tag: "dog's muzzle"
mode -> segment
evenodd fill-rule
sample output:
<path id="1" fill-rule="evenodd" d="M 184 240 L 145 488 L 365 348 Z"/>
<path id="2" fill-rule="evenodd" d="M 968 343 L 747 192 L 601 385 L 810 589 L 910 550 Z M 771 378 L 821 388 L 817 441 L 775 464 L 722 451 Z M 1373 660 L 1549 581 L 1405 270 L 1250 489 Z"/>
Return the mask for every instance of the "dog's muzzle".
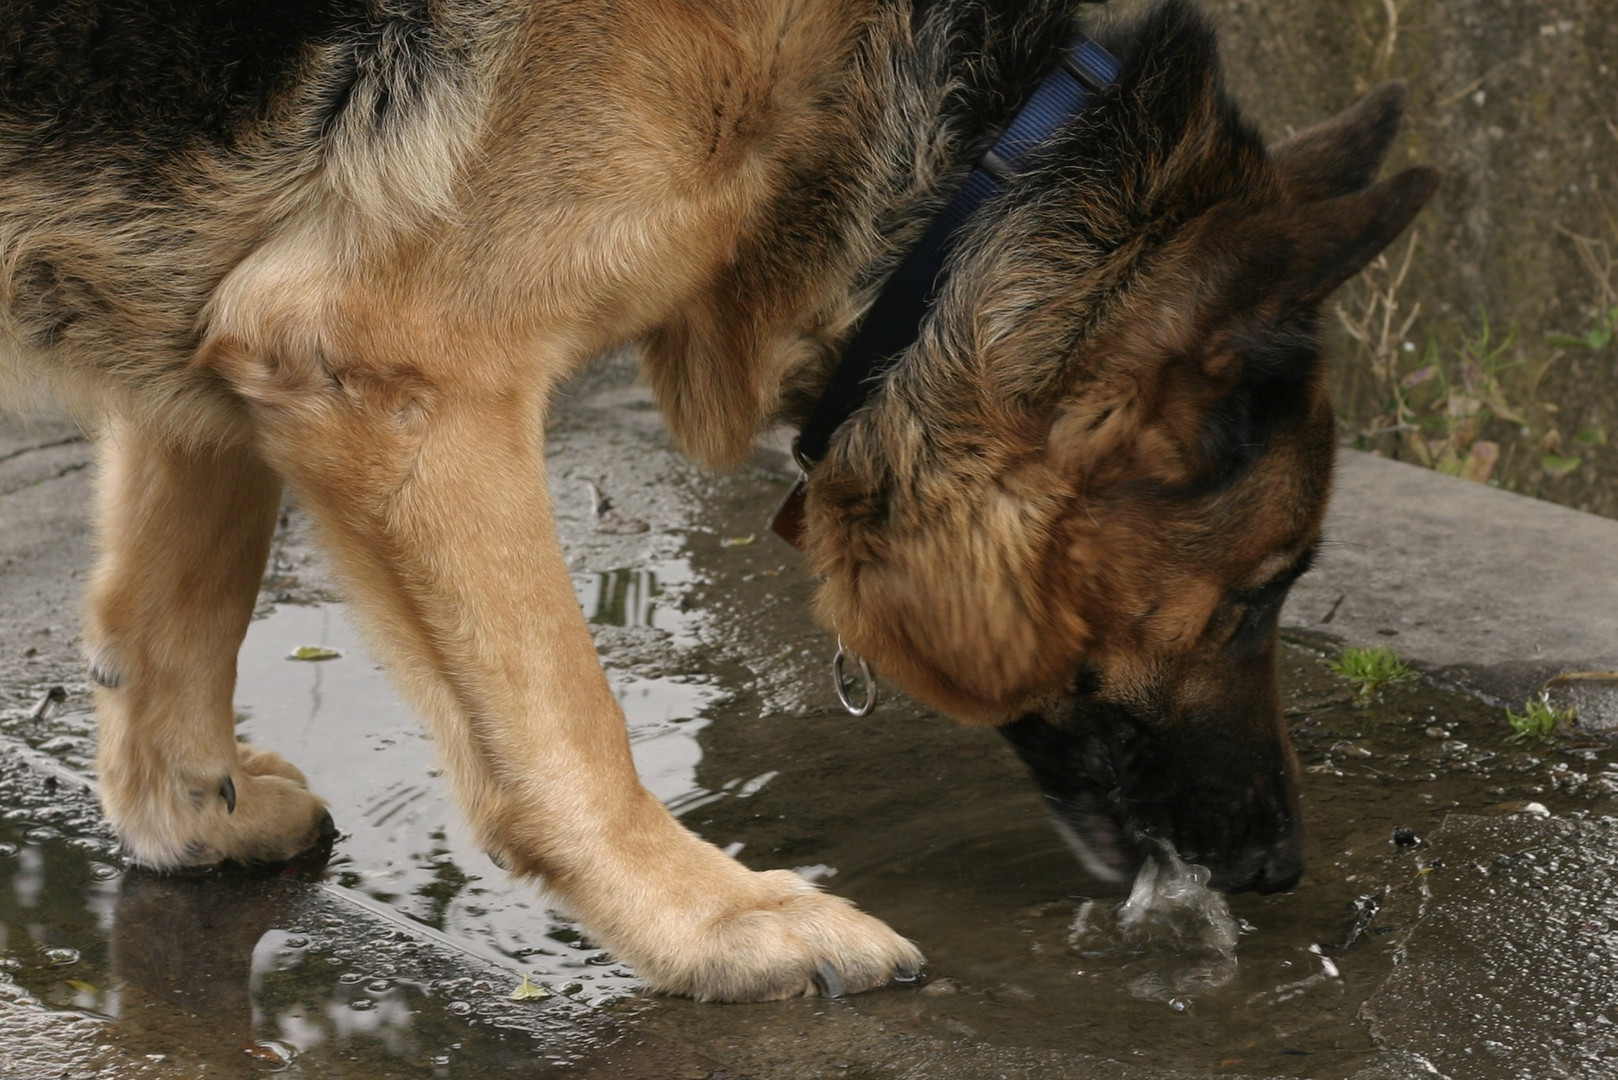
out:
<path id="1" fill-rule="evenodd" d="M 1122 880 L 1134 874 L 1157 840 L 1170 844 L 1182 859 L 1210 869 L 1212 886 L 1225 892 L 1286 890 L 1296 884 L 1304 869 L 1304 838 L 1298 807 L 1296 762 L 1280 722 L 1257 726 L 1275 733 L 1271 740 L 1253 738 L 1254 725 L 1221 723 L 1217 716 L 1182 718 L 1171 724 L 1149 725 L 1119 706 L 1084 702 L 1052 718 L 1031 713 L 999 729 L 1034 776 L 1058 830 L 1089 871 L 1108 880 Z"/>

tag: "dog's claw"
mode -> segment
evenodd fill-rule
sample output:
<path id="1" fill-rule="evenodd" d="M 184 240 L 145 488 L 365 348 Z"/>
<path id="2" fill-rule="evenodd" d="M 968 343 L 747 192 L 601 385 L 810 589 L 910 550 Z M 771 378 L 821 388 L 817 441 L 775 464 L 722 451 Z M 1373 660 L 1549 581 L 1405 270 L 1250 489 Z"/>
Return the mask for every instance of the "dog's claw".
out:
<path id="1" fill-rule="evenodd" d="M 844 995 L 845 989 L 841 976 L 833 966 L 824 960 L 818 964 L 813 980 L 815 986 L 821 997 L 836 998 Z"/>
<path id="2" fill-rule="evenodd" d="M 226 803 L 228 813 L 234 813 L 236 806 L 237 799 L 235 787 L 232 778 L 227 774 L 222 781 L 219 789 L 219 793 Z"/>
<path id="3" fill-rule="evenodd" d="M 323 814 L 318 826 L 318 834 L 321 842 L 327 842 L 335 840 L 339 834 L 330 812 L 326 810 Z"/>

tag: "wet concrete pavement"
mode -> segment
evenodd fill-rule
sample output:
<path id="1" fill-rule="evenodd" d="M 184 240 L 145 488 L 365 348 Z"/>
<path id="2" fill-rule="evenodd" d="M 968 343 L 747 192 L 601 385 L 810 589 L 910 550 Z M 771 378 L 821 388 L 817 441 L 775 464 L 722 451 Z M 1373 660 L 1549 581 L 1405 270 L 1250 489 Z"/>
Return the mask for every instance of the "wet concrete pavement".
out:
<path id="1" fill-rule="evenodd" d="M 0 1077 L 338 1076 L 955 1077 L 1594 1077 L 1612 1075 L 1614 1006 L 1618 765 L 1605 739 L 1579 737 L 1531 753 L 1508 742 L 1499 700 L 1516 704 L 1557 671 L 1618 669 L 1618 524 L 1357 455 L 1345 460 L 1329 549 L 1288 607 L 1287 704 L 1309 774 L 1313 869 L 1297 893 L 1234 903 L 1248 925 L 1230 981 L 1204 994 L 1151 991 L 1183 974 L 1172 959 L 1079 950 L 1071 928 L 1086 900 L 1114 905 L 1122 892 L 1084 877 L 1045 826 L 1031 788 L 999 742 L 892 699 L 869 721 L 841 715 L 825 678 L 831 645 L 804 610 L 810 584 L 761 521 L 784 482 L 767 467 L 709 479 L 672 455 L 644 395 L 610 362 L 579 386 L 555 426 L 551 473 L 576 587 L 629 718 L 642 773 L 692 826 L 754 866 L 791 866 L 893 923 L 930 954 L 929 983 L 848 999 L 723 1008 L 640 996 L 627 972 L 474 851 L 434 774 L 430 749 L 333 603 L 339 596 L 296 513 L 286 519 L 242 666 L 242 731 L 303 765 L 345 829 L 329 864 L 274 873 L 160 877 L 124 868 L 98 820 L 89 789 L 89 692 L 76 651 L 80 586 L 87 566 L 88 447 L 61 423 L 0 431 Z M 1318 653 L 1334 643 L 1390 644 L 1469 698 L 1423 685 L 1358 703 L 1325 670 Z M 294 644 L 331 645 L 346 654 L 330 662 L 287 662 Z M 1411 828 L 1413 845 L 1388 843 L 1393 827 Z"/>
<path id="2" fill-rule="evenodd" d="M 1585 726 L 1618 729 L 1618 680 L 1598 677 L 1618 669 L 1618 522 L 1371 456 L 1349 452 L 1343 455 L 1321 565 L 1294 589 L 1283 617 L 1285 627 L 1347 644 L 1394 646 L 1400 654 L 1446 682 L 1517 704 L 1563 673 L 1590 673 L 1584 679 L 1562 679 L 1551 687 L 1553 695 L 1577 706 Z"/>

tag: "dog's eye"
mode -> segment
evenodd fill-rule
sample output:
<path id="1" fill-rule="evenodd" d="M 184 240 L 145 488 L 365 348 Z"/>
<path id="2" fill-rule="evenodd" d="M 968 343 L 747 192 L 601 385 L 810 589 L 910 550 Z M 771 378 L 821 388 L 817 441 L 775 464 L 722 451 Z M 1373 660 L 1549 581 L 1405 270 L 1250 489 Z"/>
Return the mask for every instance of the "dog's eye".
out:
<path id="1" fill-rule="evenodd" d="M 1223 647 L 1243 638 L 1254 638 L 1266 628 L 1271 616 L 1277 612 L 1293 584 L 1309 570 L 1316 551 L 1311 547 L 1303 552 L 1285 572 L 1261 586 L 1236 592 L 1229 597 L 1229 609 L 1216 616 L 1214 635 Z"/>
<path id="2" fill-rule="evenodd" d="M 1291 579 L 1266 585 L 1262 588 L 1240 596 L 1218 620 L 1216 635 L 1222 647 L 1258 639 L 1263 634 L 1276 614 L 1292 583 Z"/>

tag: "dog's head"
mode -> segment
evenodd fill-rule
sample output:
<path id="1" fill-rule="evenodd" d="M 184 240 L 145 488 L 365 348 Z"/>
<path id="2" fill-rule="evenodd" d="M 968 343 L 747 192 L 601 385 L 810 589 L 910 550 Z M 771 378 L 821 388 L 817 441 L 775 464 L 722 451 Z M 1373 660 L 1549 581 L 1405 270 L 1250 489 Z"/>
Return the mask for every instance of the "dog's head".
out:
<path id="1" fill-rule="evenodd" d="M 1435 190 L 1436 172 L 1417 168 L 1372 184 L 1402 112 L 1402 87 L 1376 88 L 1339 117 L 1270 148 L 1243 122 L 1222 89 L 1212 32 L 1185 5 L 1168 4 L 1121 40 L 1124 69 L 1115 87 L 1057 138 L 1038 167 L 1014 180 L 963 240 L 943 294 L 920 339 L 870 405 L 847 423 L 809 485 L 805 538 L 812 565 L 823 576 L 819 612 L 850 646 L 911 694 L 967 721 L 999 725 L 1033 773 L 1060 825 L 1092 869 L 1118 876 L 1133 870 L 1149 837 L 1168 841 L 1228 890 L 1288 888 L 1302 870 L 1296 766 L 1278 700 L 1273 662 L 1279 608 L 1318 545 L 1336 439 L 1319 344 L 1320 302 L 1396 237 Z"/>

